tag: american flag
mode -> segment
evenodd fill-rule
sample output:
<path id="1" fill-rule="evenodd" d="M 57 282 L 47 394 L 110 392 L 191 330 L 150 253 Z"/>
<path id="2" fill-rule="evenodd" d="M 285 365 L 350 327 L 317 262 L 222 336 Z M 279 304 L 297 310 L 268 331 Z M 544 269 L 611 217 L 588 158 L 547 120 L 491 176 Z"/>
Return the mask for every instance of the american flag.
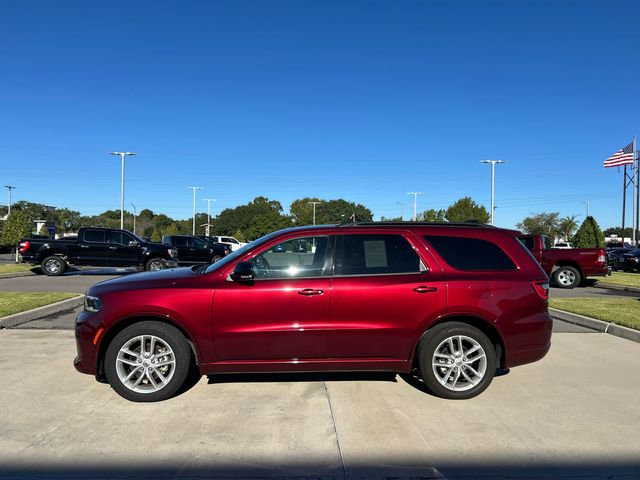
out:
<path id="1" fill-rule="evenodd" d="M 634 142 L 632 142 L 626 146 L 615 153 L 604 161 L 604 166 L 605 168 L 621 166 L 621 165 L 632 164 L 634 163 L 634 151 L 633 153 Z"/>

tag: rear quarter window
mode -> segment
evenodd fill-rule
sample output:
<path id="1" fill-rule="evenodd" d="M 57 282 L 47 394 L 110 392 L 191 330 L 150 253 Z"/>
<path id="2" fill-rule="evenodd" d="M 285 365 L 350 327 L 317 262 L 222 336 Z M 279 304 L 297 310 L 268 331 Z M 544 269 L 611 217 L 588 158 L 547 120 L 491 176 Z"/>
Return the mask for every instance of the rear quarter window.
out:
<path id="1" fill-rule="evenodd" d="M 516 270 L 516 266 L 508 255 L 497 245 L 492 242 L 483 239 L 447 236 L 434 236 L 426 235 L 424 237 L 427 241 L 442 258 L 447 264 L 456 269 L 464 271 L 495 271 Z"/>

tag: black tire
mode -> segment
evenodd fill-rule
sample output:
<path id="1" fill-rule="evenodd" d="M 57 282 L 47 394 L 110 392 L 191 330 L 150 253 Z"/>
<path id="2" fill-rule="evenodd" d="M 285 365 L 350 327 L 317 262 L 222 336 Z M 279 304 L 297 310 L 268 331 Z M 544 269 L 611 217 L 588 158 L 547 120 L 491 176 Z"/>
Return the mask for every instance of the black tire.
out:
<path id="1" fill-rule="evenodd" d="M 556 269 L 553 273 L 552 277 L 555 285 L 559 288 L 568 289 L 572 289 L 580 285 L 582 281 L 582 276 L 578 269 L 571 266 L 561 266 Z"/>
<path id="2" fill-rule="evenodd" d="M 492 343 L 482 331 L 465 323 L 452 321 L 435 326 L 424 335 L 418 347 L 417 353 L 421 376 L 426 386 L 432 393 L 441 398 L 457 400 L 473 398 L 481 393 L 489 386 L 495 375 L 497 363 L 495 349 Z M 464 356 L 465 349 L 470 351 L 477 346 L 482 347 L 472 352 L 473 357 Z M 451 353 L 451 359 L 445 359 L 447 351 L 451 350 L 449 345 L 453 345 L 455 349 Z M 436 360 L 443 365 L 434 366 Z M 461 343 L 462 349 L 455 350 Z M 449 365 L 448 361 L 455 362 Z M 449 343 L 450 338 L 453 343 Z"/>
<path id="3" fill-rule="evenodd" d="M 224 258 L 220 255 L 217 254 L 213 256 L 211 260 L 213 264 Z"/>
<path id="4" fill-rule="evenodd" d="M 165 260 L 159 257 L 154 257 L 147 261 L 145 265 L 145 270 L 148 271 L 154 271 L 166 269 L 167 267 Z"/>
<path id="5" fill-rule="evenodd" d="M 163 323 L 152 321 L 142 321 L 126 328 L 114 337 L 109 344 L 106 352 L 104 365 L 107 381 L 118 394 L 128 400 L 136 402 L 152 402 L 166 400 L 179 392 L 187 380 L 194 364 L 191 350 L 183 334 L 175 328 Z M 140 336 L 149 336 L 145 342 L 146 348 L 151 348 L 150 338 L 155 337 L 155 352 L 149 352 L 149 356 L 140 355 L 140 362 L 131 356 L 124 358 L 135 364 L 140 363 L 141 366 L 132 366 L 118 361 L 118 356 L 121 348 L 130 342 L 134 353 L 140 354 Z M 173 366 L 165 365 L 156 368 L 151 362 L 171 360 L 171 354 L 162 354 L 159 349 L 164 348 L 167 353 L 166 345 L 173 353 Z M 143 377 L 137 387 L 125 384 L 119 375 L 133 374 L 130 382 L 134 383 L 138 378 Z M 164 387 L 159 379 L 160 369 L 167 367 L 162 373 L 169 377 Z M 156 381 L 160 386 L 159 390 L 151 383 Z M 136 391 L 132 388 L 142 389 L 146 391 Z"/>
<path id="6" fill-rule="evenodd" d="M 45 258 L 41 264 L 41 268 L 42 272 L 49 276 L 59 276 L 63 274 L 67 268 L 67 264 L 65 260 L 60 256 L 54 255 Z"/>

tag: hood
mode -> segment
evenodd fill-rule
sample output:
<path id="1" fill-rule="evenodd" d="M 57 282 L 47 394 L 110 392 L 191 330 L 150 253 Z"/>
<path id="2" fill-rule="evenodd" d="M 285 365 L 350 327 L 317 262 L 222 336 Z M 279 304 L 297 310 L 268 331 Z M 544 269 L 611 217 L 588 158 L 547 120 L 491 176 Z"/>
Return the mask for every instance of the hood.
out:
<path id="1" fill-rule="evenodd" d="M 90 295 L 97 295 L 108 291 L 153 288 L 164 288 L 171 287 L 184 280 L 200 276 L 200 274 L 195 272 L 189 267 L 169 269 L 165 270 L 135 273 L 104 281 L 93 286 L 86 292 Z"/>

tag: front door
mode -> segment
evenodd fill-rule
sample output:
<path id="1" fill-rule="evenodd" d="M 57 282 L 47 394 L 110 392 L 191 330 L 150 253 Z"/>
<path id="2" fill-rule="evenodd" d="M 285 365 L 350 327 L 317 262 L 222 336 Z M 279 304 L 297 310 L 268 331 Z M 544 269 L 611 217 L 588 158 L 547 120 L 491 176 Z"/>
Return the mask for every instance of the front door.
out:
<path id="1" fill-rule="evenodd" d="M 219 360 L 270 360 L 290 362 L 298 362 L 307 359 L 327 359 L 326 337 L 330 292 L 330 259 L 329 236 L 319 236 L 299 239 L 315 247 L 304 254 L 293 252 L 293 240 L 288 240 L 259 252 L 250 259 L 256 279 L 250 283 L 240 283 L 229 280 L 220 282 L 214 294 L 213 307 L 214 341 Z"/>
<path id="2" fill-rule="evenodd" d="M 386 234 L 359 234 L 338 236 L 335 272 L 332 285 L 330 308 L 330 320 L 327 334 L 329 357 L 358 360 L 368 359 L 381 360 L 408 360 L 413 343 L 426 321 L 446 312 L 446 285 L 439 267 L 433 262 L 424 262 L 416 252 L 415 248 L 403 234 Z"/>
<path id="3" fill-rule="evenodd" d="M 125 232 L 113 230 L 109 232 L 109 266 L 120 267 L 134 266 L 142 264 L 142 248 L 133 236 Z M 130 242 L 134 242 L 133 246 Z"/>

